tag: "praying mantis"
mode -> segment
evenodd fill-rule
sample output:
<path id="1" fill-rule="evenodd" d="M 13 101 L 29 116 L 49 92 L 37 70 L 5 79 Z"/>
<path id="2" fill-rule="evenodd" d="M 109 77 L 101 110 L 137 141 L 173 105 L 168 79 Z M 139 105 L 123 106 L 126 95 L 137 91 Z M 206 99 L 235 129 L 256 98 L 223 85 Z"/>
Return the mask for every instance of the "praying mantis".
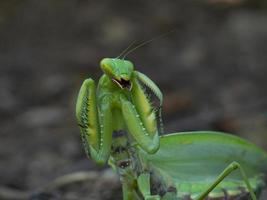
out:
<path id="1" fill-rule="evenodd" d="M 256 200 L 265 184 L 264 175 L 267 170 L 267 153 L 253 144 L 241 138 L 228 134 L 210 131 L 184 132 L 160 135 L 158 129 L 158 124 L 161 124 L 161 115 L 156 114 L 161 111 L 163 99 L 162 92 L 152 80 L 144 74 L 134 69 L 134 64 L 128 60 L 117 58 L 103 58 L 100 63 L 103 74 L 96 87 L 95 81 L 90 78 L 85 80 L 82 85 L 76 102 L 76 116 L 79 127 L 84 148 L 88 157 L 99 164 L 108 163 L 119 175 L 122 184 L 123 200 L 201 200 L 205 199 L 212 200 L 249 199 Z M 149 88 L 158 99 L 160 103 L 159 108 L 153 105 L 144 87 Z"/>

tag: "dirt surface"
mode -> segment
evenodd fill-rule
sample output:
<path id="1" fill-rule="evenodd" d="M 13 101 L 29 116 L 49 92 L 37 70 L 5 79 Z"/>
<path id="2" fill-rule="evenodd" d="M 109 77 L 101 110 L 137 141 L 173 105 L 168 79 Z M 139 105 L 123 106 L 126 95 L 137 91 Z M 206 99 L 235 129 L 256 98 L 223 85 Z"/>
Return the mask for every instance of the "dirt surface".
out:
<path id="1" fill-rule="evenodd" d="M 92 199 L 121 199 L 120 186 L 116 176 L 104 167 L 100 168 L 86 158 L 82 149 L 78 130 L 74 116 L 74 110 L 77 93 L 84 78 L 91 77 L 97 80 L 102 73 L 99 67 L 99 60 L 104 57 L 115 57 L 134 40 L 142 41 L 172 30 L 174 32 L 135 51 L 127 57 L 135 63 L 136 69 L 145 73 L 157 83 L 164 93 L 164 105 L 163 114 L 166 133 L 187 130 L 219 130 L 233 133 L 250 140 L 263 148 L 267 149 L 267 95 L 266 91 L 267 81 L 266 77 L 267 71 L 267 7 L 265 1 L 230 1 L 225 0 L 193 1 L 184 0 L 178 1 L 142 0 L 128 1 L 49 0 L 45 1 L 31 0 L 0 1 L 0 35 L 1 39 L 0 50 L 0 123 L 1 127 L 0 138 L 0 199 L 29 199 L 29 193 L 34 200 L 61 199 L 73 200 Z M 58 177 L 81 171 L 88 171 L 94 173 L 89 181 L 83 181 L 64 186 L 50 193 L 38 194 L 39 189 L 45 187 Z"/>

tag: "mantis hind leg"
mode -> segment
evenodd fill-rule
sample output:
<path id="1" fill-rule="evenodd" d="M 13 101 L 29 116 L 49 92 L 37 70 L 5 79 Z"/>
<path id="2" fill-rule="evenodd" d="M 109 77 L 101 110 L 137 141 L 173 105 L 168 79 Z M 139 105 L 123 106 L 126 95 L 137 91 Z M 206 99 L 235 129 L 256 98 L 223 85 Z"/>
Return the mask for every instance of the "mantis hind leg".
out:
<path id="1" fill-rule="evenodd" d="M 202 200 L 206 197 L 207 197 L 210 192 L 231 173 L 236 170 L 239 169 L 241 173 L 241 175 L 246 185 L 252 200 L 257 200 L 256 196 L 250 184 L 246 174 L 241 165 L 238 163 L 234 161 L 226 167 L 223 171 L 217 178 L 209 187 L 209 188 L 197 197 L 196 200 Z"/>

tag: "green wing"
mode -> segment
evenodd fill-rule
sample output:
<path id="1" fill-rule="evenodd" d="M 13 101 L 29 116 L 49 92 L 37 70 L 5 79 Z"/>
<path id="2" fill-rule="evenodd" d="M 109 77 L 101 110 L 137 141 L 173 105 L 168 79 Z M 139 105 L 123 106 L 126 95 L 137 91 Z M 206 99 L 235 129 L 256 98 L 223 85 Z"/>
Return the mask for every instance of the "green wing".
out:
<path id="1" fill-rule="evenodd" d="M 179 196 L 185 194 L 189 194 L 193 197 L 205 190 L 215 179 L 231 162 L 235 161 L 241 164 L 249 178 L 250 183 L 255 190 L 263 186 L 263 181 L 262 176 L 267 170 L 267 153 L 253 144 L 245 140 L 235 136 L 218 132 L 204 131 L 199 131 L 197 132 L 187 132 L 170 134 L 161 137 L 160 144 L 160 150 L 155 154 L 151 155 L 143 154 L 143 155 L 151 166 L 155 167 L 168 174 L 173 179 L 178 190 Z M 229 195 L 230 194 L 240 193 L 240 185 L 245 186 L 240 176 L 240 172 L 237 170 L 229 175 L 213 192 L 213 196 L 218 196 L 223 195 L 223 191 L 227 190 Z"/>

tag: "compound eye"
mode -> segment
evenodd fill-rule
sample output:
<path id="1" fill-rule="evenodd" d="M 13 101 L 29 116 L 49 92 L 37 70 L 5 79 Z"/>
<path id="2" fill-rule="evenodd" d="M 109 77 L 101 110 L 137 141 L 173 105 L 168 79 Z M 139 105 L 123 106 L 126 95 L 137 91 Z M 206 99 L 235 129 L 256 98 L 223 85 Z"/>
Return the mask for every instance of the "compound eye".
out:
<path id="1" fill-rule="evenodd" d="M 101 60 L 100 65 L 100 66 L 104 73 L 112 77 L 113 75 L 114 77 L 113 61 L 109 58 L 105 58 Z"/>

